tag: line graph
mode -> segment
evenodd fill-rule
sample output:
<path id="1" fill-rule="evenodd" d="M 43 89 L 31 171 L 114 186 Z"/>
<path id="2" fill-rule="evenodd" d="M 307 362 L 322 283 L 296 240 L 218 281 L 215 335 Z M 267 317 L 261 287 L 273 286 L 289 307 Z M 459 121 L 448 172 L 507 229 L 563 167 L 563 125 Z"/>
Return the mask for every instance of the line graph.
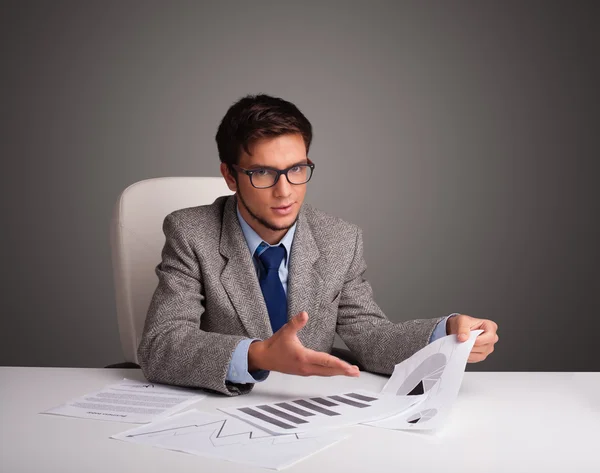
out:
<path id="1" fill-rule="evenodd" d="M 286 435 L 274 435 L 233 417 L 220 413 L 211 413 L 194 410 L 190 410 L 113 436 L 114 438 L 140 444 L 215 458 L 219 458 L 260 467 L 279 469 L 327 447 L 344 438 L 345 434 L 331 433 L 315 436 L 297 433 Z"/>
<path id="2" fill-rule="evenodd" d="M 226 445 L 237 444 L 258 439 L 262 441 L 269 438 L 273 439 L 272 435 L 244 423 L 241 431 L 226 433 L 228 427 L 228 423 L 236 423 L 240 421 L 234 419 L 222 418 L 224 419 L 202 423 L 196 423 L 130 434 L 126 436 L 133 439 L 174 437 L 182 436 L 197 435 L 202 433 L 211 432 L 209 438 L 215 447 Z M 291 434 L 298 438 L 298 434 Z M 233 428 L 240 427 L 235 425 Z"/>

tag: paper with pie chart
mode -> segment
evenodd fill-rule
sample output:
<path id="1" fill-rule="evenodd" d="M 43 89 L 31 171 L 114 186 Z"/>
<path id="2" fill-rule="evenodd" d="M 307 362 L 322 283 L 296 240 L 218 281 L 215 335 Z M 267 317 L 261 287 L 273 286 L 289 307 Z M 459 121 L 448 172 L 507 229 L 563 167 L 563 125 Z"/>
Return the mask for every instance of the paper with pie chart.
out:
<path id="1" fill-rule="evenodd" d="M 469 341 L 458 342 L 455 335 L 450 335 L 439 339 L 423 348 L 408 359 L 396 365 L 392 375 L 380 394 L 392 397 L 400 396 L 426 396 L 423 401 L 397 415 L 371 422 L 362 423 L 371 426 L 396 430 L 431 430 L 439 428 L 445 421 L 458 394 L 463 377 L 468 357 L 478 336 L 483 330 L 475 330 L 470 333 Z"/>

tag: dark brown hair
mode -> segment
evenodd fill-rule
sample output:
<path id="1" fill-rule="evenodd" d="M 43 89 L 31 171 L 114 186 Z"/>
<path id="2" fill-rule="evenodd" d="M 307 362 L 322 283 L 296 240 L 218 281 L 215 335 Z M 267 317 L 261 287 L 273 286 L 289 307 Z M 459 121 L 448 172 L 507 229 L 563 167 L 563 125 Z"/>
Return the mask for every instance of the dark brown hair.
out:
<path id="1" fill-rule="evenodd" d="M 293 133 L 299 133 L 303 137 L 307 154 L 312 140 L 312 127 L 309 121 L 294 104 L 283 99 L 262 94 L 248 95 L 239 100 L 230 107 L 222 120 L 217 130 L 216 139 L 220 161 L 227 164 L 231 172 L 235 175 L 232 164 L 238 164 L 242 148 L 247 154 L 251 155 L 249 148 L 254 141 L 264 137 L 273 137 Z"/>

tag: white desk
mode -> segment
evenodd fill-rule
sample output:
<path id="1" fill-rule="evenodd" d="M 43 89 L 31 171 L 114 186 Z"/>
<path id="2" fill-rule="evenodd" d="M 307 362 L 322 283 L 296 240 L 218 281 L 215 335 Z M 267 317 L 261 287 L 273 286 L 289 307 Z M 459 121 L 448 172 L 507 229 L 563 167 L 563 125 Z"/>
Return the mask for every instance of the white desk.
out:
<path id="1" fill-rule="evenodd" d="M 345 429 L 351 436 L 335 445 L 285 470 L 289 472 L 415 472 L 579 472 L 600 472 L 600 373 L 466 373 L 460 394 L 447 424 L 439 434 L 410 433 L 356 426 Z M 162 472 L 209 472 L 272 471 L 108 439 L 111 434 L 131 429 L 134 425 L 37 414 L 42 411 L 126 377 L 143 380 L 140 370 L 0 367 L 0 471 L 8 473 L 57 472 Z M 231 398 L 211 394 L 193 407 L 211 412 L 218 406 L 260 402 L 279 392 L 301 395 L 363 388 L 379 391 L 387 379 L 383 377 L 362 372 L 360 378 L 303 378 L 272 373 L 267 381 L 258 385 L 250 395 Z"/>

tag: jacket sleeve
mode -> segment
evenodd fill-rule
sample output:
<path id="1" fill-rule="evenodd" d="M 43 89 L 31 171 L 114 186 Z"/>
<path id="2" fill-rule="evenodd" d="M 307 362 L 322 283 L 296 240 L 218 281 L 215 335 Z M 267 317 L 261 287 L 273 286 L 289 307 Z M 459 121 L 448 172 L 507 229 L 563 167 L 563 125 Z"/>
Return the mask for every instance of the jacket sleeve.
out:
<path id="1" fill-rule="evenodd" d="M 428 344 L 435 327 L 442 318 L 420 319 L 396 323 L 390 321 L 375 302 L 370 284 L 364 277 L 366 266 L 363 254 L 362 231 L 357 226 L 354 256 L 348 270 L 340 296 L 336 331 L 366 370 L 384 374 L 391 374 L 396 364 L 409 357 Z"/>
<path id="2" fill-rule="evenodd" d="M 138 358 L 145 377 L 151 382 L 208 389 L 232 396 L 249 392 L 254 384 L 237 384 L 226 381 L 227 372 L 235 349 L 240 341 L 246 337 L 207 332 L 200 329 L 200 320 L 205 310 L 204 303 L 204 293 L 199 260 L 182 231 L 178 228 L 176 215 L 170 214 L 164 220 L 163 229 L 166 239 L 162 254 L 162 262 L 155 267 L 159 281 L 149 307 L 141 340 L 138 350 Z"/>

